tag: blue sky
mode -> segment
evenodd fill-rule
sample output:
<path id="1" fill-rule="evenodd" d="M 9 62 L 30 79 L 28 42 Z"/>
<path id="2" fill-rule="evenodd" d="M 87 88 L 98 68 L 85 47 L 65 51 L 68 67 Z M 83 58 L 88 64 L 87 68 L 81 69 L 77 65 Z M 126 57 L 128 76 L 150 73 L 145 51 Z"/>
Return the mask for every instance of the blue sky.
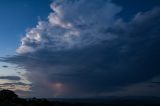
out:
<path id="1" fill-rule="evenodd" d="M 0 41 L 0 49 L 1 53 L 0 56 L 9 55 L 15 52 L 15 50 L 18 46 L 20 43 L 19 39 L 23 36 L 28 28 L 32 28 L 33 27 L 37 24 L 38 18 L 38 17 L 41 19 L 46 20 L 48 14 L 51 10 L 49 6 L 49 4 L 52 2 L 49 0 L 43 0 L 36 2 L 38 1 L 28 0 L 18 0 L 14 1 L 6 0 L 2 0 L 0 3 L 0 19 L 1 17 L 0 24 L 1 22 L 0 31 L 1 38 Z"/>
<path id="2" fill-rule="evenodd" d="M 51 2 L 51 0 L 42 0 L 38 2 L 37 1 L 27 0 L 18 0 L 14 1 L 6 0 L 1 0 L 0 3 L 0 24 L 1 22 L 0 29 L 0 57 L 3 57 L 7 55 L 12 55 L 16 54 L 16 50 L 17 48 L 20 44 L 20 40 L 25 34 L 27 29 L 30 28 L 34 27 L 37 23 L 38 20 L 41 19 L 46 20 L 48 14 L 51 10 L 49 6 Z M 0 65 L 0 75 L 3 76 L 21 76 L 19 73 L 19 72 L 24 73 L 24 70 L 22 69 L 16 69 L 15 66 L 7 63 L 1 62 Z M 9 82 L 11 81 L 5 80 L 1 80 L 1 82 Z M 9 66 L 8 68 L 4 68 L 3 66 Z M 22 83 L 24 81 L 23 79 Z"/>
<path id="3" fill-rule="evenodd" d="M 160 92 L 160 88 L 159 84 L 160 80 L 159 66 L 160 52 L 159 44 L 160 32 L 160 4 L 159 0 L 136 0 L 132 1 L 126 0 L 94 0 L 90 1 L 86 0 L 42 0 L 38 1 L 34 0 L 0 0 L 0 55 L 1 59 L 0 68 L 0 89 L 5 88 L 13 90 L 21 96 L 26 97 L 84 97 L 129 96 L 159 96 Z M 12 87 L 9 85 L 15 85 Z"/>

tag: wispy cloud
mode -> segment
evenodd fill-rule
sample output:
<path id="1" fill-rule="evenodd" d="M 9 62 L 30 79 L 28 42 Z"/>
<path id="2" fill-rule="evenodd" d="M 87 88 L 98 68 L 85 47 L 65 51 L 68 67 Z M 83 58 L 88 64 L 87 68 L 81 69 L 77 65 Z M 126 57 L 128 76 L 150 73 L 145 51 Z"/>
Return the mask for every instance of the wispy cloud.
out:
<path id="1" fill-rule="evenodd" d="M 17 80 L 18 81 L 22 79 L 18 76 L 0 76 L 0 79 L 9 80 Z"/>

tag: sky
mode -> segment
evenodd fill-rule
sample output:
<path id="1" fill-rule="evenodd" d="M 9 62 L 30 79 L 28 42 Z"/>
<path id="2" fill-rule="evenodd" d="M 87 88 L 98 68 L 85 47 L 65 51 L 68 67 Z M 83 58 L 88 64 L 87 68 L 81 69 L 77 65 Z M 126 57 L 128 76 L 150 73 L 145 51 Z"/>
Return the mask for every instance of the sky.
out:
<path id="1" fill-rule="evenodd" d="M 42 0 L 38 1 L 34 0 L 1 0 L 0 3 L 0 81 L 0 89 L 8 89 L 13 90 L 22 97 L 59 98 L 81 98 L 104 97 L 125 97 L 132 96 L 159 97 L 160 93 L 160 45 L 160 0 L 136 0 L 132 1 L 126 0 L 50 0 Z"/>

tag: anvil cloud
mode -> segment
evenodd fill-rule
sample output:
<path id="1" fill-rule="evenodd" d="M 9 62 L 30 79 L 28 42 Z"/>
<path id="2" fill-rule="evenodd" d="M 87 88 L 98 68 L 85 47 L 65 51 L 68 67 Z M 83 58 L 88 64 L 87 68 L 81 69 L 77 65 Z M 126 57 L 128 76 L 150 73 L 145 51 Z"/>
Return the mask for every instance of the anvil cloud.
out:
<path id="1" fill-rule="evenodd" d="M 56 0 L 51 5 L 53 12 L 51 12 L 48 17 L 48 21 L 39 21 L 37 26 L 26 33 L 26 34 L 21 40 L 21 44 L 17 51 L 17 55 L 3 58 L 3 61 L 15 64 L 20 67 L 24 68 L 27 72 L 26 75 L 32 83 L 32 94 L 37 96 L 44 97 L 54 96 L 63 97 L 86 97 L 101 96 L 110 92 L 124 91 L 124 88 L 136 84 L 148 81 L 159 75 L 160 65 L 159 67 L 160 53 L 160 12 L 160 8 L 155 8 L 146 12 L 138 12 L 130 21 L 126 22 L 123 19 L 119 14 L 122 10 L 122 7 L 115 4 L 110 1 L 100 0 L 70 0 L 60 1 Z"/>

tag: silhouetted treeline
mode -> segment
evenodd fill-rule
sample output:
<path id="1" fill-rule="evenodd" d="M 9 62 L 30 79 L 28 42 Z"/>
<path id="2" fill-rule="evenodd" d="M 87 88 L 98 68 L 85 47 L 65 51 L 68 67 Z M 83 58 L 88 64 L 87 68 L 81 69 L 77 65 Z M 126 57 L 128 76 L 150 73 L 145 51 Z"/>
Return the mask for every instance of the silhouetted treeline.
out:
<path id="1" fill-rule="evenodd" d="M 18 97 L 18 95 L 16 95 L 13 91 L 7 90 L 1 90 L 0 93 L 0 106 L 160 106 L 160 105 L 159 101 L 158 103 L 150 102 L 152 103 L 148 102 L 147 103 L 145 102 L 139 102 L 135 101 L 130 102 L 130 101 L 125 102 L 115 101 L 109 102 L 104 104 L 100 103 L 87 103 L 69 102 L 52 101 L 48 101 L 47 99 L 39 99 L 35 98 L 29 99 L 23 99 Z"/>
<path id="2" fill-rule="evenodd" d="M 18 97 L 18 95 L 16 95 L 13 91 L 7 90 L 1 90 L 0 93 L 0 106 L 97 106 L 93 104 L 83 103 L 71 103 L 63 102 L 53 101 L 49 101 L 46 99 L 39 99 L 35 98 L 29 99 L 23 99 Z"/>

